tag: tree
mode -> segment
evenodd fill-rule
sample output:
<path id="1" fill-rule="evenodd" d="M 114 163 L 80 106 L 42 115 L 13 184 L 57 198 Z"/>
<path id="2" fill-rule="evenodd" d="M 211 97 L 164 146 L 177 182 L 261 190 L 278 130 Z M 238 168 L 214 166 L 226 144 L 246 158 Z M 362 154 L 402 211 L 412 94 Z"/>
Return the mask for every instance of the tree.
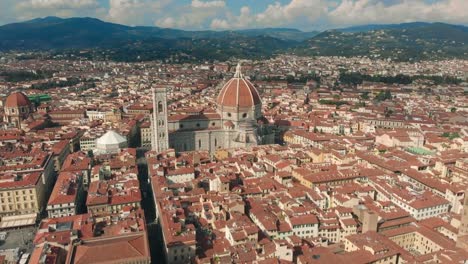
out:
<path id="1" fill-rule="evenodd" d="M 386 90 L 384 91 L 380 91 L 378 95 L 376 96 L 376 100 L 380 102 L 380 101 L 391 100 L 393 98 L 390 90 Z"/>
<path id="2" fill-rule="evenodd" d="M 365 93 L 364 91 L 361 95 L 361 98 L 365 100 L 368 100 L 369 98 L 369 93 L 367 90 Z"/>

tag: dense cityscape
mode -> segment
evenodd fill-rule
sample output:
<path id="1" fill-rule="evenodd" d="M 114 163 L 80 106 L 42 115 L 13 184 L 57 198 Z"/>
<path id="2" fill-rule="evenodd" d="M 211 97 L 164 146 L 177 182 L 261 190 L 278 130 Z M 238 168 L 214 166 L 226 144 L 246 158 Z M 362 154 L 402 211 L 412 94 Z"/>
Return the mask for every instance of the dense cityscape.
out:
<path id="1" fill-rule="evenodd" d="M 2 54 L 0 65 L 0 263 L 301 263 L 467 263 L 468 252 L 468 60 L 398 62 L 360 57 L 303 57 L 281 54 L 270 59 L 196 63 L 138 62 L 134 63 L 78 59 L 26 59 L 15 52 Z"/>

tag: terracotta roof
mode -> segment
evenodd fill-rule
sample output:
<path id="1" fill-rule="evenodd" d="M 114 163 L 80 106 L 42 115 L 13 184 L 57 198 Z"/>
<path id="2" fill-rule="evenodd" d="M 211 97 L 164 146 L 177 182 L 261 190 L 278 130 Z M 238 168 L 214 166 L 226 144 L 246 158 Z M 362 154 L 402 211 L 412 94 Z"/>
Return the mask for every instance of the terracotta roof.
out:
<path id="1" fill-rule="evenodd" d="M 31 105 L 31 103 L 27 96 L 21 92 L 17 92 L 10 94 L 7 98 L 5 103 L 5 107 L 15 107 L 27 106 Z"/>
<path id="2" fill-rule="evenodd" d="M 74 259 L 74 263 L 89 263 L 106 262 L 108 263 L 116 261 L 129 262 L 149 261 L 150 257 L 147 238 L 145 234 L 139 234 L 126 237 L 119 237 L 111 240 L 95 241 L 90 241 L 77 246 L 76 249 Z"/>
<path id="3" fill-rule="evenodd" d="M 260 96 L 257 90 L 250 81 L 245 79 L 240 71 L 240 64 L 238 67 L 235 76 L 225 84 L 220 93 L 217 99 L 217 103 L 221 106 L 232 107 L 250 107 L 261 104 Z"/>

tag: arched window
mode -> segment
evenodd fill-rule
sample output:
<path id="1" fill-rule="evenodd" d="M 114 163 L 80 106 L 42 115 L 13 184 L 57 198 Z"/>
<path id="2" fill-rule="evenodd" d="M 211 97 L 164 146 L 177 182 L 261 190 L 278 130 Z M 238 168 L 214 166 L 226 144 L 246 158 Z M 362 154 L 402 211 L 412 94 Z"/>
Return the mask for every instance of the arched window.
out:
<path id="1" fill-rule="evenodd" d="M 161 101 L 159 101 L 158 104 L 158 113 L 164 112 L 163 111 L 163 105 Z"/>

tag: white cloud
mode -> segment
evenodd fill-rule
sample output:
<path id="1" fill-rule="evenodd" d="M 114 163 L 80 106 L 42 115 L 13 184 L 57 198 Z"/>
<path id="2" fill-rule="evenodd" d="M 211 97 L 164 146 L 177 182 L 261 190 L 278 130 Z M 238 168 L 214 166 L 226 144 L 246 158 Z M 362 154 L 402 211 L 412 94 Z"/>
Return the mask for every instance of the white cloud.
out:
<path id="1" fill-rule="evenodd" d="M 454 23 L 468 23 L 468 2 L 465 0 L 443 0 L 430 3 L 423 0 L 402 0 L 386 6 L 382 1 L 372 0 L 343 0 L 339 6 L 328 14 L 328 20 L 335 25 L 346 25 L 376 23 L 398 23 L 416 21 L 436 21 Z"/>
<path id="2" fill-rule="evenodd" d="M 192 7 L 197 8 L 204 8 L 221 7 L 225 7 L 225 2 L 223 1 L 218 0 L 214 1 L 207 1 L 193 0 L 191 4 Z"/>
<path id="3" fill-rule="evenodd" d="M 44 16 L 54 15 L 67 17 L 76 16 L 92 16 L 113 22 L 131 25 L 145 25 L 154 24 L 158 26 L 191 29 L 229 29 L 284 26 L 289 27 L 298 27 L 302 29 L 333 28 L 359 24 L 380 23 L 398 23 L 414 21 L 436 21 L 459 24 L 468 24 L 468 0 L 289 0 L 284 3 L 275 0 L 261 1 L 266 3 L 263 10 L 253 12 L 253 5 L 246 5 L 238 10 L 232 10 L 229 1 L 223 0 L 79 0 L 0 0 L 0 22 L 4 23 Z M 107 5 L 102 3 L 109 1 Z"/>
<path id="4" fill-rule="evenodd" d="M 202 29 L 207 27 L 207 23 L 214 18 L 219 16 L 221 14 L 225 14 L 227 11 L 224 1 L 205 1 L 193 0 L 190 5 L 179 7 L 171 12 L 167 12 L 164 16 L 158 19 L 154 22 L 155 25 L 161 27 L 179 28 L 198 29 Z"/>
<path id="5" fill-rule="evenodd" d="M 288 4 L 283 4 L 276 2 L 267 6 L 263 12 L 252 15 L 248 6 L 242 7 L 238 16 L 233 16 L 232 14 L 228 14 L 225 18 L 217 18 L 212 20 L 211 27 L 216 29 L 237 28 L 269 27 L 276 26 L 287 26 L 295 23 L 299 21 L 307 21 L 308 23 L 312 23 L 316 21 L 326 14 L 328 9 L 328 5 L 326 0 L 291 0 Z"/>
<path id="6" fill-rule="evenodd" d="M 140 25 L 147 24 L 147 22 L 152 21 L 152 17 L 159 13 L 169 4 L 170 4 L 171 0 L 161 0 L 157 1 L 149 0 L 109 0 L 109 9 L 105 18 L 113 22 L 126 24 L 131 25 Z"/>
<path id="7" fill-rule="evenodd" d="M 252 23 L 254 22 L 254 18 L 251 13 L 250 8 L 247 6 L 243 6 L 240 11 L 240 15 L 238 16 L 233 16 L 233 15 L 229 13 L 226 15 L 226 19 L 217 18 L 213 19 L 210 25 L 211 28 L 216 29 L 220 29 L 241 28 L 252 27 Z"/>
<path id="8" fill-rule="evenodd" d="M 7 12 L 10 16 L 14 16 L 15 20 L 22 21 L 34 18 L 48 16 L 70 17 L 77 16 L 99 16 L 95 11 L 100 9 L 98 0 L 24 0 L 20 1 L 11 1 L 11 6 L 8 6 L 6 10 L 0 5 L 0 16 L 3 16 L 2 12 Z M 6 0 L 4 1 L 8 2 L 11 0 Z M 10 11 L 7 11 L 9 7 Z"/>
<path id="9" fill-rule="evenodd" d="M 33 8 L 56 9 L 68 9 L 85 8 L 96 7 L 98 4 L 96 0 L 32 0 L 28 1 L 20 2 L 19 6 L 24 8 L 28 7 Z"/>
<path id="10" fill-rule="evenodd" d="M 282 25 L 286 25 L 299 19 L 305 19 L 310 22 L 313 22 L 317 20 L 324 14 L 327 12 L 327 2 L 320 0 L 292 0 L 288 4 L 282 5 L 277 2 L 275 4 L 269 5 L 265 11 L 261 13 L 257 14 L 256 19 L 257 23 L 261 25 L 275 26 Z"/>

